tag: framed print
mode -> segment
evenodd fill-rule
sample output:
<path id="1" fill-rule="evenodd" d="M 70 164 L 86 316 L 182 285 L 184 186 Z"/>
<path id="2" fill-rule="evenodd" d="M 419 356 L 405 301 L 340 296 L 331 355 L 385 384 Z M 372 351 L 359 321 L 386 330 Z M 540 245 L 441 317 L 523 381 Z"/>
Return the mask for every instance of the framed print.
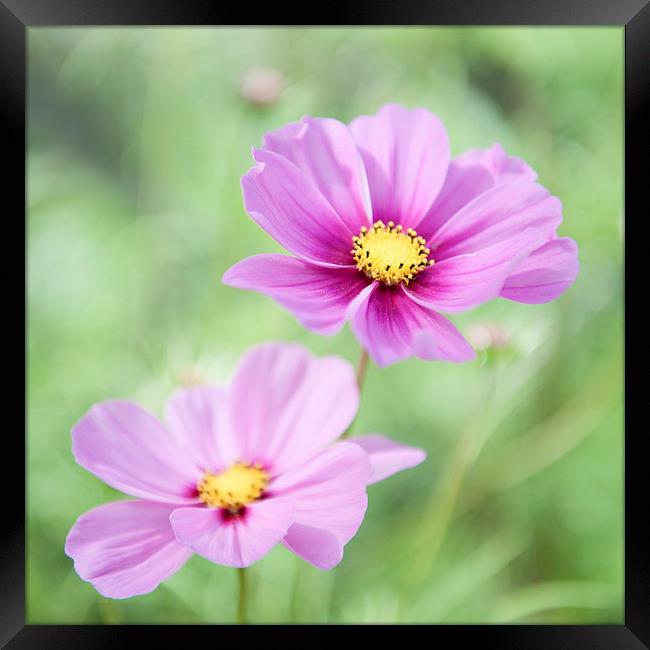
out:
<path id="1" fill-rule="evenodd" d="M 640 319 L 625 317 L 638 276 L 626 221 L 643 203 L 640 178 L 647 133 L 649 7 L 643 2 L 492 3 L 354 4 L 312 25 L 277 14 L 270 25 L 245 25 L 237 8 L 186 2 L 130 3 L 0 0 L 5 158 L 20 178 L 8 183 L 10 240 L 25 237 L 23 286 L 9 273 L 6 290 L 25 310 L 9 345 L 25 372 L 24 440 L 7 428 L 7 466 L 25 465 L 24 489 L 7 473 L 1 642 L 10 648 L 136 645 L 158 638 L 186 642 L 246 633 L 275 634 L 312 625 L 353 634 L 382 624 L 382 634 L 408 634 L 414 624 L 435 643 L 472 643 L 498 648 L 645 648 L 650 644 L 647 544 L 640 531 L 646 515 L 642 426 L 632 424 L 640 393 L 631 344 Z"/>

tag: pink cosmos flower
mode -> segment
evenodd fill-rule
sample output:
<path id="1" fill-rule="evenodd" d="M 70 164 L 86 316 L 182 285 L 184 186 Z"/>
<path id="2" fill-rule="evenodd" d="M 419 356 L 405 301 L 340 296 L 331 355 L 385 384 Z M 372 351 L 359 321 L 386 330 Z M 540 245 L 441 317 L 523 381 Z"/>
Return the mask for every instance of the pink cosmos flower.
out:
<path id="1" fill-rule="evenodd" d="M 262 148 L 252 150 L 257 164 L 241 178 L 245 206 L 252 219 L 294 255 L 265 254 L 247 258 L 231 267 L 222 278 L 226 284 L 267 294 L 288 310 L 307 328 L 331 336 L 348 320 L 357 338 L 378 365 L 384 366 L 413 355 L 421 358 L 462 362 L 474 358 L 474 351 L 456 328 L 440 312 L 461 312 L 498 297 L 525 303 L 543 303 L 554 299 L 573 283 L 578 271 L 577 246 L 573 240 L 555 234 L 562 219 L 561 202 L 535 181 L 536 173 L 520 159 L 508 156 L 498 143 L 486 150 L 471 149 L 451 161 L 447 133 L 437 117 L 425 109 L 408 110 L 397 105 L 385 105 L 375 116 L 360 116 L 347 125 L 333 119 L 307 117 L 265 135 Z"/>
<path id="2" fill-rule="evenodd" d="M 78 463 L 111 486 L 137 499 L 104 504 L 80 516 L 68 535 L 64 551 L 73 558 L 77 573 L 106 597 L 121 598 L 147 593 L 182 567 L 193 551 L 219 564 L 242 568 L 254 563 L 278 543 L 320 569 L 330 569 L 341 561 L 344 545 L 356 534 L 367 508 L 366 486 L 425 460 L 423 450 L 397 444 L 380 435 L 359 436 L 344 442 L 335 442 L 353 421 L 360 400 L 352 366 L 338 357 L 315 358 L 298 345 L 268 344 L 251 349 L 243 358 L 228 388 L 197 386 L 177 391 L 166 404 L 164 425 L 135 404 L 116 400 L 97 404 L 72 428 L 73 452 Z"/>

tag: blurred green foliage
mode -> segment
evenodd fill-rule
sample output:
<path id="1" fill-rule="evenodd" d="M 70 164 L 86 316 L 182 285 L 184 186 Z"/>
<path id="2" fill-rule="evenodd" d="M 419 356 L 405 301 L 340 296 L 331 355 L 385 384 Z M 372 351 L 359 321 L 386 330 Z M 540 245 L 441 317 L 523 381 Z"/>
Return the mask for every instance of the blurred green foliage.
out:
<path id="1" fill-rule="evenodd" d="M 476 362 L 459 366 L 410 360 L 383 370 L 370 366 L 356 430 L 380 432 L 427 449 L 427 462 L 370 488 L 370 506 L 364 523 L 337 570 L 321 573 L 279 547 L 250 570 L 250 618 L 258 622 L 622 622 L 623 539 L 622 520 L 622 128 L 623 31 L 619 28 L 42 29 L 29 29 L 28 418 L 28 620 L 32 623 L 233 622 L 236 608 L 236 572 L 198 557 L 150 595 L 123 601 L 105 600 L 77 576 L 63 550 L 65 536 L 78 514 L 120 496 L 74 463 L 70 448 L 70 426 L 96 401 L 119 396 L 135 400 L 157 413 L 174 387 L 197 376 L 216 383 L 227 381 L 239 356 L 253 343 L 275 339 L 300 341 L 318 354 L 337 353 L 355 362 L 359 349 L 348 328 L 332 339 L 308 333 L 269 298 L 220 285 L 221 273 L 241 257 L 280 249 L 243 211 L 239 181 L 264 133 L 308 113 L 348 120 L 390 101 L 433 109 L 447 125 L 454 153 L 497 141 L 537 169 L 542 183 L 563 200 L 565 219 L 560 231 L 580 244 L 581 272 L 575 285 L 555 304 L 528 306 L 500 300 L 453 319 L 467 334 L 498 328 L 508 345 L 483 351 Z M 241 97 L 241 83 L 249 69 L 274 68 L 286 81 L 276 102 L 260 107 Z"/>

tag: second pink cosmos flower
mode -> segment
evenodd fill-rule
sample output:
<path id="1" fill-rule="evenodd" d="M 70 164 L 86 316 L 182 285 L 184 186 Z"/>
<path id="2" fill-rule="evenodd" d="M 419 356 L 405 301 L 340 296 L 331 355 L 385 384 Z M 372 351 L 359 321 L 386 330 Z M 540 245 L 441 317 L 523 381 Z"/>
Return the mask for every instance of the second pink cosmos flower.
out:
<path id="1" fill-rule="evenodd" d="M 380 435 L 356 436 L 345 442 L 336 442 L 352 422 L 358 409 L 359 395 L 352 366 L 338 357 L 315 358 L 298 345 L 270 344 L 255 347 L 245 355 L 230 386 L 222 389 L 204 386 L 183 389 L 174 394 L 166 405 L 164 424 L 133 403 L 113 400 L 95 405 L 73 428 L 73 452 L 78 463 L 113 487 L 137 499 L 102 505 L 80 516 L 66 539 L 66 553 L 74 559 L 76 572 L 106 597 L 123 598 L 146 593 L 177 571 L 194 552 L 220 564 L 243 568 L 258 560 L 278 543 L 317 567 L 328 570 L 340 562 L 345 544 L 356 534 L 367 508 L 366 486 L 423 461 L 425 454 L 421 449 L 399 445 Z"/>
<path id="2" fill-rule="evenodd" d="M 396 105 L 385 105 L 375 116 L 360 116 L 347 125 L 333 119 L 308 117 L 266 135 L 261 149 L 252 152 L 257 164 L 241 178 L 246 210 L 256 222 L 295 256 L 257 255 L 237 263 L 224 274 L 224 283 L 265 293 L 292 312 L 305 327 L 322 334 L 335 334 L 346 320 L 376 363 L 383 366 L 410 356 L 459 362 L 473 359 L 474 351 L 452 323 L 438 312 L 462 312 L 499 296 L 524 303 L 539 303 L 553 300 L 572 284 L 578 271 L 577 248 L 573 240 L 556 236 L 562 217 L 561 202 L 535 181 L 536 173 L 519 158 L 508 157 L 498 144 L 487 150 L 471 150 L 451 160 L 447 133 L 437 117 L 425 109 L 408 110 Z"/>

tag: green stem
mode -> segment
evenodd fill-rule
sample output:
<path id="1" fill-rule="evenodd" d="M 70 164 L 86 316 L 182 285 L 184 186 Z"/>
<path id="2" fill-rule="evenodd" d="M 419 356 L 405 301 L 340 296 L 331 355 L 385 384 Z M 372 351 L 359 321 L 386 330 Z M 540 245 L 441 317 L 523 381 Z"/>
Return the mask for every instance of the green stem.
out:
<path id="1" fill-rule="evenodd" d="M 238 614 L 237 619 L 238 623 L 242 625 L 247 623 L 246 616 L 246 603 L 247 591 L 246 568 L 238 568 L 239 589 L 239 593 Z"/>
<path id="2" fill-rule="evenodd" d="M 356 370 L 356 381 L 360 394 L 365 380 L 365 379 L 369 358 L 367 351 L 362 347 Z M 341 435 L 339 439 L 342 440 L 348 437 L 352 430 L 354 424 L 354 420 L 345 432 Z"/>
<path id="3" fill-rule="evenodd" d="M 450 459 L 436 489 L 432 494 L 428 505 L 425 505 L 421 520 L 421 528 L 413 533 L 416 543 L 413 553 L 413 560 L 410 571 L 404 573 L 410 589 L 418 582 L 427 578 L 445 539 L 449 525 L 454 515 L 454 510 L 459 499 L 465 478 L 476 460 L 490 432 L 488 418 L 492 410 L 494 396 L 496 391 L 497 379 L 496 369 L 487 375 L 484 395 L 480 401 L 481 407 L 475 410 L 474 414 L 459 437 Z"/>
<path id="4" fill-rule="evenodd" d="M 368 363 L 369 359 L 369 356 L 365 348 L 361 348 L 361 354 L 359 358 L 356 371 L 356 375 L 357 385 L 361 393 L 365 378 Z"/>

